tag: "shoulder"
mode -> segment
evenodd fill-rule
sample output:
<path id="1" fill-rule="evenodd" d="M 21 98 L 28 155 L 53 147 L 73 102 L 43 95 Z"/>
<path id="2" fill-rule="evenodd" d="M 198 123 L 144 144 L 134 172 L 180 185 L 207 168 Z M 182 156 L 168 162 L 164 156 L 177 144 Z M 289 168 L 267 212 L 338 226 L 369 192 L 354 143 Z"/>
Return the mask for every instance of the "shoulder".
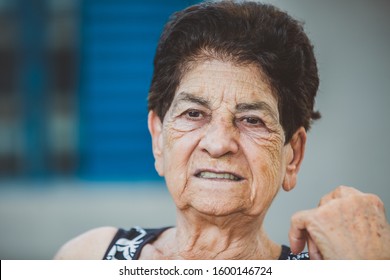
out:
<path id="1" fill-rule="evenodd" d="M 75 260 L 86 259 L 102 259 L 107 249 L 118 230 L 118 228 L 112 227 L 100 227 L 88 231 L 72 239 L 63 245 L 59 250 L 53 259 L 71 259 Z"/>

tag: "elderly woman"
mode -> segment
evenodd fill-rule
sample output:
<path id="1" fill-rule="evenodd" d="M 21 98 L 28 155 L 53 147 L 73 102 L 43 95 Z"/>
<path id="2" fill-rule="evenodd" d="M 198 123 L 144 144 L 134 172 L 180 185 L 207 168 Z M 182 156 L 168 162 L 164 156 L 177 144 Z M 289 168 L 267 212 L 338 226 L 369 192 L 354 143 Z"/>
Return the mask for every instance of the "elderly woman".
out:
<path id="1" fill-rule="evenodd" d="M 150 88 L 148 125 L 151 135 L 156 170 L 165 180 L 177 208 L 177 227 L 154 229 L 133 228 L 128 230 L 107 227 L 92 230 L 72 240 L 62 247 L 56 257 L 75 259 L 303 259 L 327 259 L 390 258 L 390 229 L 382 203 L 378 197 L 360 192 L 352 188 L 340 187 L 322 199 L 318 208 L 300 212 L 293 216 L 289 235 L 290 247 L 274 243 L 263 230 L 263 222 L 268 209 L 281 187 L 287 192 L 295 187 L 297 175 L 304 157 L 306 133 L 313 121 L 321 116 L 312 109 L 319 82 L 313 48 L 302 27 L 296 20 L 272 6 L 251 2 L 223 2 L 197 4 L 175 14 L 165 26 L 155 55 L 153 80 Z M 309 253 L 300 253 L 307 243 Z"/>

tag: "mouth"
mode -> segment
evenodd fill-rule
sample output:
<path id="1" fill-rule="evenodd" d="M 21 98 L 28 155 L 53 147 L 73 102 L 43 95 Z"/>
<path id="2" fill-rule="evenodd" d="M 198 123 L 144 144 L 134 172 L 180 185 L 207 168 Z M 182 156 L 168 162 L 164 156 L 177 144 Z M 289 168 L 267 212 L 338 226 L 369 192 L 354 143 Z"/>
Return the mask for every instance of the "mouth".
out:
<path id="1" fill-rule="evenodd" d="M 228 172 L 223 172 L 205 171 L 200 171 L 195 174 L 196 177 L 204 179 L 222 180 L 235 181 L 239 181 L 243 180 L 243 178 L 235 174 Z"/>

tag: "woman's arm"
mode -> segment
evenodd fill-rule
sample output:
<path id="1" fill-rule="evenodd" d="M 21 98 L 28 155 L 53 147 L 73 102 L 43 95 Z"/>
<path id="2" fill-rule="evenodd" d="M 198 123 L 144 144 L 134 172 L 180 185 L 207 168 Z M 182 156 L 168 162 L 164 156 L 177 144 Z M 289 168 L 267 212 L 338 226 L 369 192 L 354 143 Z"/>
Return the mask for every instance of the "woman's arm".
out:
<path id="1" fill-rule="evenodd" d="M 86 259 L 84 260 L 102 259 L 111 241 L 114 237 L 118 229 L 113 227 L 100 227 L 86 232 L 78 236 L 64 244 L 56 254 L 54 258 L 58 260 L 62 259 L 75 260 L 79 260 Z"/>

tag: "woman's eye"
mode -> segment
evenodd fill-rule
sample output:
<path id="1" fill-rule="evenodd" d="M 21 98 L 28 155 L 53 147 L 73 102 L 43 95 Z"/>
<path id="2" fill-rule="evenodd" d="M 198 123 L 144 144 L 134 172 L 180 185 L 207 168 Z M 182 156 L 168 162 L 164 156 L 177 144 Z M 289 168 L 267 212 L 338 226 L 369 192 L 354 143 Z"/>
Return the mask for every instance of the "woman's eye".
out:
<path id="1" fill-rule="evenodd" d="M 242 117 L 240 120 L 241 124 L 249 128 L 267 128 L 267 127 L 263 120 L 257 117 Z"/>
<path id="2" fill-rule="evenodd" d="M 248 124 L 251 125 L 255 126 L 264 125 L 263 121 L 261 119 L 254 117 L 247 117 L 243 118 L 243 121 Z"/>
<path id="3" fill-rule="evenodd" d="M 184 114 L 190 119 L 195 119 L 193 120 L 199 119 L 203 116 L 202 112 L 195 110 L 189 110 Z"/>

